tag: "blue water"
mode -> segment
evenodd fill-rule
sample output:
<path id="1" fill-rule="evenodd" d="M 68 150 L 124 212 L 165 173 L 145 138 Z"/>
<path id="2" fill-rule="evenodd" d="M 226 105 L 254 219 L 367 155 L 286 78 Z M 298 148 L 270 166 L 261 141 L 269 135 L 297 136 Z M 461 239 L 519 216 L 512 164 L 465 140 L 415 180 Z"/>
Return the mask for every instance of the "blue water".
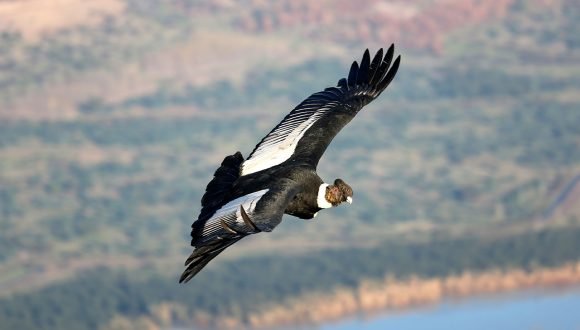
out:
<path id="1" fill-rule="evenodd" d="M 465 300 L 442 303 L 429 308 L 380 316 L 369 319 L 353 319 L 339 323 L 322 326 L 320 330 L 381 330 L 386 329 L 409 330 L 430 329 L 428 330 L 470 329 L 474 330 L 509 329 L 551 330 L 570 329 L 580 330 L 580 290 L 577 288 L 572 290 L 553 292 L 531 292 Z"/>

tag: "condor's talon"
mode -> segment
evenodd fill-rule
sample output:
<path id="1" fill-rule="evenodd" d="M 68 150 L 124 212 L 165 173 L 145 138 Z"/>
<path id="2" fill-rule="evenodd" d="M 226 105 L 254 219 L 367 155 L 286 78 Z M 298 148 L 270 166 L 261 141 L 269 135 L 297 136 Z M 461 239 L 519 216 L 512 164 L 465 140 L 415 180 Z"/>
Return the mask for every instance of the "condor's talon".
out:
<path id="1" fill-rule="evenodd" d="M 261 232 L 261 230 L 253 223 L 248 215 L 244 209 L 242 205 L 240 205 L 240 211 L 242 218 L 242 219 L 246 225 L 247 226 L 256 232 Z"/>
<path id="2" fill-rule="evenodd" d="M 220 221 L 220 223 L 223 229 L 232 234 L 245 236 L 249 234 L 261 232 L 261 231 L 253 222 L 243 207 L 244 206 L 240 206 L 240 212 L 242 219 L 246 226 L 252 230 L 252 232 L 246 233 L 247 232 L 242 232 L 233 228 L 232 226 L 227 224 L 222 218 Z"/>

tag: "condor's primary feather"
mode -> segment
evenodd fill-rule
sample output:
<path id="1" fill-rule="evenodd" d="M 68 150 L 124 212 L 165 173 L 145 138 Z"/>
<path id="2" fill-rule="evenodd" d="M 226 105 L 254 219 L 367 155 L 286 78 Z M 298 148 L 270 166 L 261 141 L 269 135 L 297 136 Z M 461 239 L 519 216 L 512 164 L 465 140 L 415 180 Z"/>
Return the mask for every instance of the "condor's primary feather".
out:
<path id="1" fill-rule="evenodd" d="M 370 53 L 366 50 L 360 63 L 353 62 L 347 78 L 340 79 L 335 87 L 329 87 L 308 97 L 296 107 L 258 143 L 246 159 L 238 152 L 225 158 L 209 183 L 201 202 L 202 208 L 198 219 L 192 224 L 191 243 L 194 250 L 185 263 L 186 268 L 179 282 L 187 282 L 220 253 L 241 239 L 252 234 L 271 231 L 280 223 L 285 213 L 304 219 L 311 219 L 322 209 L 337 206 L 344 202 L 352 203 L 353 189 L 340 178 L 326 184 L 316 173 L 318 162 L 334 137 L 362 108 L 380 95 L 395 77 L 400 63 L 400 55 L 393 62 L 394 48 L 392 44 L 385 54 L 381 48 L 371 60 Z"/>

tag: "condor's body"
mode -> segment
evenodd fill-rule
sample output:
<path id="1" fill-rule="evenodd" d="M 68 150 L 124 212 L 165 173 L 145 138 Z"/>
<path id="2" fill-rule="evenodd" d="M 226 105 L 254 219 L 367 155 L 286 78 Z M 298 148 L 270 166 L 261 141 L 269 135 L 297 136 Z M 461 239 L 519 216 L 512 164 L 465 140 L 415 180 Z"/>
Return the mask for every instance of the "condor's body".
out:
<path id="1" fill-rule="evenodd" d="M 197 220 L 192 224 L 191 241 L 194 250 L 185 263 L 187 267 L 179 282 L 187 282 L 194 276 L 210 261 L 228 247 L 248 235 L 271 230 L 280 223 L 284 213 L 304 219 L 312 219 L 320 210 L 347 202 L 352 203 L 353 190 L 343 180 L 337 179 L 331 184 L 325 183 L 316 172 L 318 163 L 329 144 L 339 131 L 356 116 L 363 107 L 381 94 L 393 79 L 399 67 L 400 56 L 392 62 L 395 47 L 391 46 L 383 58 L 383 49 L 379 50 L 371 61 L 368 49 L 364 54 L 360 64 L 353 62 L 347 79 L 340 79 L 336 87 L 330 87 L 312 95 L 297 106 L 268 134 L 257 145 L 246 159 L 238 152 L 225 158 L 207 187 L 201 202 L 202 210 Z"/>

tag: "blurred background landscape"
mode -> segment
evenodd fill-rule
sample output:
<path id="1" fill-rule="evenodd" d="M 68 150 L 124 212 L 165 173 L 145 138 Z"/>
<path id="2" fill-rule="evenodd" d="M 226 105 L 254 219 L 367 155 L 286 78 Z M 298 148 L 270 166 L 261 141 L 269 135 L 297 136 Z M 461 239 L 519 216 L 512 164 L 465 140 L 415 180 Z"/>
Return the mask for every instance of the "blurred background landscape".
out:
<path id="1" fill-rule="evenodd" d="M 447 297 L 580 283 L 580 7 L 575 0 L 508 0 L 326 1 L 67 0 L 0 0 L 0 329 L 154 329 L 208 327 L 228 328 L 315 324 L 363 313 L 435 302 Z M 339 176 L 354 186 L 354 205 L 324 211 L 312 222 L 287 217 L 273 233 L 248 238 L 222 254 L 188 285 L 176 284 L 189 248 L 190 225 L 197 216 L 204 188 L 224 156 L 240 150 L 246 157 L 260 139 L 301 100 L 346 76 L 352 61 L 394 42 L 403 64 L 391 86 L 339 134 L 321 161 L 318 172 L 327 181 Z"/>

